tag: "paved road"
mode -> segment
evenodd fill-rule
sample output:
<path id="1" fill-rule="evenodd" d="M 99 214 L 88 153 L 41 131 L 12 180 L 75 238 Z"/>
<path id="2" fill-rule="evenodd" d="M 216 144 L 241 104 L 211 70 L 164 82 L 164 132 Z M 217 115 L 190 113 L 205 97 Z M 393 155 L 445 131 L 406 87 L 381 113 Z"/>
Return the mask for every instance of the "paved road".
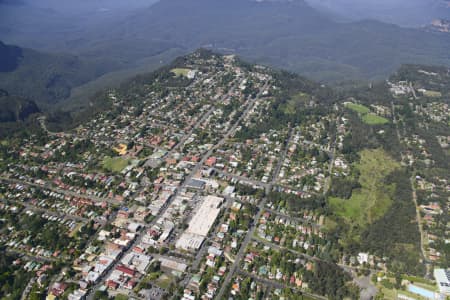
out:
<path id="1" fill-rule="evenodd" d="M 373 284 L 369 274 L 369 276 L 355 278 L 354 281 L 361 289 L 360 298 L 362 300 L 368 300 L 375 299 L 376 294 L 377 295 L 378 291 L 377 287 Z"/>
<path id="2" fill-rule="evenodd" d="M 126 250 L 120 253 L 116 260 L 104 274 L 99 277 L 98 283 L 91 287 L 86 297 L 86 299 L 91 300 L 95 300 L 94 297 L 95 292 L 104 284 L 106 279 L 110 276 L 117 266 L 121 264 L 121 259 L 133 250 L 133 247 L 139 243 L 142 239 L 144 235 L 144 234 L 141 233 L 146 230 L 144 226 L 137 234 L 137 236 L 135 239 Z"/>
<path id="3" fill-rule="evenodd" d="M 221 170 L 222 169 L 213 168 L 214 171 L 219 174 L 238 180 L 242 182 L 245 182 L 256 186 L 260 186 L 266 188 L 270 186 L 270 184 L 268 183 L 264 183 L 258 180 L 247 178 L 249 177 L 246 177 L 234 174 Z"/>
<path id="4" fill-rule="evenodd" d="M 86 218 L 70 214 L 63 213 L 52 211 L 51 210 L 35 206 L 25 202 L 23 202 L 12 200 L 8 200 L 11 202 L 15 203 L 15 204 L 24 206 L 26 210 L 29 210 L 36 213 L 45 213 L 49 215 L 58 217 L 62 218 L 66 220 L 72 220 L 82 222 L 86 222 L 90 221 Z M 6 203 L 8 201 L 0 198 L 0 202 L 2 202 Z"/>
<path id="5" fill-rule="evenodd" d="M 16 179 L 5 177 L 0 176 L 0 180 L 6 181 L 11 183 L 15 183 L 32 186 L 37 187 L 42 189 L 46 189 L 54 192 L 70 196 L 75 197 L 88 199 L 94 202 L 107 202 L 114 205 L 117 205 L 124 204 L 120 201 L 118 201 L 114 199 L 106 198 L 101 198 L 94 196 L 85 194 L 81 194 L 76 192 L 65 190 L 63 190 L 59 188 L 52 187 L 52 185 L 48 182 L 47 182 L 43 185 L 36 184 L 34 183 Z"/>
<path id="6" fill-rule="evenodd" d="M 34 278 L 31 278 L 23 292 L 21 296 L 21 300 L 26 300 L 32 288 L 32 287 L 36 281 L 36 277 L 32 277 Z"/>
<path id="7" fill-rule="evenodd" d="M 336 133 L 334 141 L 331 141 L 330 145 L 331 151 L 329 154 L 330 158 L 330 162 L 328 172 L 329 175 L 326 181 L 323 191 L 323 195 L 326 195 L 331 186 L 332 182 L 331 181 L 334 164 L 336 156 L 336 141 L 337 135 Z M 336 119 L 336 125 L 337 127 L 339 115 Z"/>
<path id="8" fill-rule="evenodd" d="M 425 244 L 424 234 L 422 221 L 418 204 L 417 197 L 416 188 L 414 184 L 415 178 L 414 179 L 415 173 L 413 170 L 410 180 L 412 191 L 412 199 L 415 207 L 416 213 L 416 220 L 418 224 L 418 227 L 420 235 L 420 241 L 421 255 L 426 267 L 426 271 L 427 273 L 425 277 L 428 278 L 432 278 L 431 269 L 431 261 L 428 259 L 426 251 Z M 391 105 L 394 125 L 395 125 L 397 137 L 400 144 L 402 143 L 402 138 L 398 124 L 398 121 L 396 115 L 394 102 L 392 100 Z M 401 157 L 402 163 L 407 165 L 406 157 L 405 153 L 401 152 Z M 414 94 L 414 98 L 416 98 L 415 92 L 413 88 Z"/>
<path id="9" fill-rule="evenodd" d="M 47 257 L 45 257 L 37 255 L 33 255 L 20 251 L 13 249 L 7 249 L 6 251 L 13 254 L 18 255 L 23 258 L 25 258 L 28 260 L 32 260 L 37 261 L 43 263 L 50 263 L 55 261 L 58 259 Z"/>
<path id="10" fill-rule="evenodd" d="M 288 136 L 286 140 L 285 141 L 284 148 L 282 154 L 279 158 L 279 160 L 272 178 L 272 183 L 275 183 L 278 177 L 288 152 L 289 144 L 292 138 L 293 133 L 293 129 L 291 128 L 291 124 L 289 124 Z"/>
<path id="11" fill-rule="evenodd" d="M 98 284 L 91 288 L 87 299 L 93 300 L 93 296 L 95 291 L 103 284 L 105 279 L 109 277 L 112 272 L 120 262 L 121 258 L 132 251 L 133 247 L 140 243 L 147 229 L 152 227 L 166 211 L 172 202 L 178 197 L 181 192 L 185 190 L 187 184 L 198 172 L 202 167 L 206 160 L 211 156 L 213 152 L 221 146 L 230 136 L 234 134 L 238 124 L 246 113 L 244 113 L 241 117 L 230 129 L 219 142 L 206 153 L 202 158 L 195 166 L 189 174 L 184 180 L 182 184 L 177 190 L 175 194 L 169 199 L 159 212 L 157 216 L 154 221 L 149 224 L 142 229 L 138 234 L 134 241 L 126 251 L 122 252 L 118 259 L 116 261 L 111 267 L 109 271 L 102 276 L 101 277 Z M 215 108 L 213 107 L 195 124 L 191 131 L 193 131 L 205 121 L 214 110 Z M 180 148 L 185 142 L 190 134 L 187 134 L 181 142 L 176 145 Z M 257 98 L 255 98 L 248 106 L 246 110 L 247 113 L 253 105 Z"/>
<path id="12" fill-rule="evenodd" d="M 361 289 L 361 300 L 369 300 L 374 298 L 378 291 L 376 287 L 372 284 L 370 275 L 365 277 L 357 277 L 356 272 L 358 268 L 345 265 L 341 264 L 336 264 L 352 276 L 354 281 Z M 305 258 L 309 260 L 321 261 L 321 259 L 303 253 L 284 247 L 271 243 L 263 239 L 254 238 L 254 240 L 259 242 L 271 248 L 281 250 L 286 250 L 292 253 Z M 371 274 L 377 273 L 379 271 L 370 268 Z M 322 296 L 308 294 L 309 296 L 316 297 L 320 297 Z"/>
<path id="13" fill-rule="evenodd" d="M 280 250 L 285 250 L 290 252 L 301 257 L 303 257 L 309 260 L 320 261 L 325 261 L 317 257 L 313 256 L 285 247 L 275 244 L 261 238 L 252 237 L 254 238 L 252 239 L 268 247 Z M 336 264 L 340 267 L 349 273 L 354 274 L 351 272 L 358 270 L 358 267 L 354 267 L 342 264 Z M 372 269 L 368 269 L 373 272 L 378 272 L 379 270 Z"/>
<path id="14" fill-rule="evenodd" d="M 246 252 L 246 250 L 253 237 L 254 233 L 256 229 L 258 220 L 260 219 L 266 205 L 267 201 L 267 197 L 264 197 L 260 202 L 258 206 L 258 211 L 254 218 L 252 223 L 241 245 L 233 263 L 222 284 L 219 291 L 214 299 L 220 300 L 223 299 L 227 288 L 230 284 L 234 274 L 238 270 L 240 262 L 241 262 Z M 272 188 L 274 181 L 278 176 L 278 172 L 282 169 L 278 165 L 282 164 L 282 160 L 280 160 L 275 170 L 272 180 L 268 185 L 264 185 L 267 195 Z"/>
<path id="15" fill-rule="evenodd" d="M 309 225 L 316 228 L 320 228 L 321 227 L 319 224 L 311 222 L 311 220 L 304 219 L 299 217 L 289 216 L 291 215 L 284 214 L 280 212 L 266 207 L 265 210 L 266 211 L 270 212 L 272 214 L 300 223 L 308 224 Z"/>
<path id="16" fill-rule="evenodd" d="M 314 299 L 321 299 L 325 300 L 328 298 L 318 295 L 309 293 L 305 291 L 298 289 L 286 284 L 284 284 L 280 282 L 263 278 L 260 277 L 255 274 L 247 272 L 239 268 L 238 273 L 244 276 L 249 277 L 262 284 L 271 288 L 279 289 L 283 289 L 287 288 L 293 290 L 294 290 L 304 295 L 306 295 Z"/>
<path id="17" fill-rule="evenodd" d="M 185 144 L 185 143 L 191 136 L 194 131 L 208 119 L 211 115 L 217 108 L 213 105 L 194 125 L 183 137 L 179 142 L 177 145 L 175 145 L 169 152 L 168 151 L 164 157 L 169 157 Z M 227 99 L 235 90 L 234 86 L 226 94 L 222 96 L 221 101 L 223 101 Z"/>
<path id="18" fill-rule="evenodd" d="M 264 198 L 260 203 L 258 207 L 258 212 L 254 218 L 254 222 L 249 229 L 244 239 L 232 265 L 224 280 L 218 293 L 215 299 L 219 300 L 224 299 L 224 294 L 231 281 L 234 274 L 238 269 L 240 263 L 244 257 L 248 245 L 251 241 L 254 234 L 256 228 L 257 222 L 261 217 L 264 207 L 267 201 L 267 198 Z"/>
<path id="19" fill-rule="evenodd" d="M 42 116 L 38 118 L 38 120 L 40 123 L 41 127 L 44 131 L 45 132 L 50 136 L 62 136 L 69 137 L 73 136 L 69 133 L 61 132 L 58 133 L 49 131 L 47 127 L 45 121 L 46 123 L 46 116 Z"/>

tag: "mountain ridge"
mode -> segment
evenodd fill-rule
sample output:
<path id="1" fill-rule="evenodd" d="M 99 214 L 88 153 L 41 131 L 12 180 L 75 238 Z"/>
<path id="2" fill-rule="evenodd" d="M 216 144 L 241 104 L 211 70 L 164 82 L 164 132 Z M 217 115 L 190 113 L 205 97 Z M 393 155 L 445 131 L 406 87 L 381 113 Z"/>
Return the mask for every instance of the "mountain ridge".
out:
<path id="1" fill-rule="evenodd" d="M 41 112 L 35 102 L 11 95 L 6 91 L 0 89 L 0 123 L 15 122 L 22 122 L 26 120 L 30 115 Z"/>
<path id="2" fill-rule="evenodd" d="M 446 51 L 450 46 L 450 38 L 436 35 L 420 29 L 406 29 L 395 25 L 374 21 L 361 21 L 349 23 L 339 23 L 332 20 L 325 14 L 314 9 L 303 1 L 252 1 L 232 0 L 228 1 L 208 0 L 163 0 L 125 20 L 105 38 L 97 35 L 99 49 L 108 48 L 111 42 L 121 39 L 122 43 L 114 43 L 121 55 L 139 57 L 147 52 L 129 49 L 146 49 L 161 44 L 186 49 L 187 53 L 199 47 L 207 46 L 215 50 L 224 49 L 242 56 L 249 61 L 266 64 L 295 71 L 318 80 L 331 82 L 342 80 L 340 73 L 345 77 L 370 79 L 377 78 L 384 78 L 401 64 L 413 62 L 450 65 L 450 59 Z M 417 39 L 424 42 L 418 44 Z"/>
<path id="3" fill-rule="evenodd" d="M 87 83 L 110 71 L 127 70 L 126 72 L 116 72 L 112 78 L 78 89 L 76 94 L 85 98 L 100 87 L 111 86 L 129 77 L 147 70 L 152 70 L 182 54 L 189 53 L 202 46 L 223 53 L 237 54 L 248 61 L 295 72 L 323 83 L 336 84 L 384 80 L 402 64 L 412 63 L 442 65 L 449 65 L 450 35 L 438 32 L 433 32 L 422 29 L 409 29 L 372 20 L 352 22 L 336 22 L 325 13 L 313 8 L 302 0 L 265 1 L 249 0 L 162 0 L 148 8 L 144 8 L 130 16 L 114 21 L 117 26 L 103 25 L 98 27 L 96 31 L 82 36 L 68 34 L 67 39 L 59 41 L 55 45 L 64 44 L 73 54 L 68 55 L 70 74 L 58 72 L 47 76 L 44 65 L 37 65 L 39 88 L 18 89 L 20 81 L 2 78 L 0 86 L 13 93 L 36 100 L 41 105 L 45 102 L 52 104 L 63 103 L 72 95 L 72 89 Z M 26 50 L 22 62 L 30 64 L 30 52 Z M 52 61 L 47 56 L 47 66 Z M 57 70 L 62 63 L 56 63 Z"/>
<path id="4" fill-rule="evenodd" d="M 108 64 L 104 63 L 86 61 L 72 55 L 64 54 L 52 54 L 5 44 L 0 41 L 0 89 L 6 90 L 9 94 L 33 100 L 41 106 L 46 106 L 53 105 L 58 102 L 62 101 L 70 95 L 72 88 L 91 80 L 112 69 Z"/>

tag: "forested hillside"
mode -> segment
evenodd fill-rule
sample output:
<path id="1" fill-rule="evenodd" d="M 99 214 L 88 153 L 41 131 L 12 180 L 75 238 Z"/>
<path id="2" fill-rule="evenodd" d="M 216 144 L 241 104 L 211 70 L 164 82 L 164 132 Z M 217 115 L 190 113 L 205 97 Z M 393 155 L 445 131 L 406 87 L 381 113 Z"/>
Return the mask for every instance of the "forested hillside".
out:
<path id="1" fill-rule="evenodd" d="M 339 83 L 357 80 L 384 79 L 404 63 L 449 65 L 450 35 L 441 33 L 430 32 L 420 29 L 410 29 L 375 21 L 337 22 L 330 16 L 315 9 L 302 0 L 289 1 L 215 0 L 162 0 L 149 7 L 144 7 L 132 13 L 128 11 L 126 15 L 108 18 L 104 24 L 91 25 L 95 18 L 89 18 L 89 26 L 81 28 L 61 25 L 64 21 L 55 13 L 49 16 L 50 20 L 54 19 L 55 27 L 48 20 L 42 28 L 49 32 L 44 42 L 18 31 L 10 24 L 12 20 L 7 15 L 3 29 L 9 40 L 20 42 L 25 41 L 42 49 L 50 48 L 78 55 L 84 59 L 109 61 L 108 68 L 128 69 L 127 76 L 134 70 L 134 75 L 144 67 L 155 68 L 155 57 L 158 62 L 167 63 L 181 53 L 186 53 L 201 47 L 207 47 L 221 52 L 238 54 L 250 61 L 294 71 L 320 81 L 330 83 Z M 63 33 L 50 29 L 64 27 Z"/>
<path id="2" fill-rule="evenodd" d="M 102 61 L 85 61 L 75 56 L 62 54 L 50 54 L 8 45 L 0 42 L 0 88 L 8 91 L 11 95 L 15 95 L 33 100 L 43 107 L 48 107 L 69 97 L 72 88 L 94 79 L 115 67 Z"/>

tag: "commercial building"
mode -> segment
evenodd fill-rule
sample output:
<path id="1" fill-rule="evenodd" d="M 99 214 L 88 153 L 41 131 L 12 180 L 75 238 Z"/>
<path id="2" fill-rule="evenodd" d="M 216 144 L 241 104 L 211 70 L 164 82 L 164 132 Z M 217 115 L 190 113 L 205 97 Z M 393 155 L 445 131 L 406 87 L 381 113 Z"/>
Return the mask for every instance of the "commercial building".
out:
<path id="1" fill-rule="evenodd" d="M 186 230 L 180 237 L 176 244 L 177 249 L 191 250 L 195 250 L 199 248 L 202 244 L 208 233 L 215 221 L 220 211 L 220 207 L 223 202 L 224 198 L 209 195 L 205 197 L 202 203 L 197 212 L 190 221 L 189 226 Z"/>
<path id="2" fill-rule="evenodd" d="M 186 271 L 187 267 L 187 265 L 183 263 L 177 262 L 177 261 L 161 257 L 159 260 L 161 263 L 161 268 L 164 269 L 178 272 L 183 273 Z"/>
<path id="3" fill-rule="evenodd" d="M 446 296 L 450 296 L 450 269 L 434 269 L 434 276 L 436 280 L 437 286 L 439 290 L 440 293 Z"/>

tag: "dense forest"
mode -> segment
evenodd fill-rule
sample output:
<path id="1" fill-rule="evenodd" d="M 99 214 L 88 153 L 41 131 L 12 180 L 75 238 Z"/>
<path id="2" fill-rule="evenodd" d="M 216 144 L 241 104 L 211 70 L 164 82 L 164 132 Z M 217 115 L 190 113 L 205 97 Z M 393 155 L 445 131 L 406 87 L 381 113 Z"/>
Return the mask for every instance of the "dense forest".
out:
<path id="1" fill-rule="evenodd" d="M 26 100 L 22 98 L 15 96 L 10 96 L 7 91 L 0 90 L 0 123 L 13 122 L 23 121 L 27 119 L 30 115 L 41 112 L 40 111 L 36 104 L 32 101 Z"/>
<path id="2" fill-rule="evenodd" d="M 13 263 L 17 258 L 15 256 L 5 253 L 5 249 L 0 249 L 3 254 L 0 257 L 0 269 L 2 273 L 0 275 L 0 298 L 5 299 L 20 299 L 22 293 L 29 281 L 34 275 L 33 273 L 29 272 L 25 272 Z"/>
<path id="3" fill-rule="evenodd" d="M 114 67 L 114 63 L 107 63 L 101 60 L 96 61 L 84 60 L 72 55 L 60 54 L 51 54 L 4 44 L 0 40 L 0 89 L 6 90 L 12 95 L 18 96 L 29 99 L 36 102 L 42 108 L 50 108 L 57 103 L 69 97 L 73 88 L 94 79 L 106 72 L 110 71 Z"/>
<path id="4" fill-rule="evenodd" d="M 342 299 L 346 298 L 355 299 L 359 299 L 359 288 L 351 284 L 346 283 L 351 280 L 351 276 L 338 266 L 334 264 L 322 261 L 317 261 L 313 271 L 306 271 L 304 275 L 304 280 L 308 283 L 310 288 L 318 294 L 326 296 L 330 299 Z"/>

